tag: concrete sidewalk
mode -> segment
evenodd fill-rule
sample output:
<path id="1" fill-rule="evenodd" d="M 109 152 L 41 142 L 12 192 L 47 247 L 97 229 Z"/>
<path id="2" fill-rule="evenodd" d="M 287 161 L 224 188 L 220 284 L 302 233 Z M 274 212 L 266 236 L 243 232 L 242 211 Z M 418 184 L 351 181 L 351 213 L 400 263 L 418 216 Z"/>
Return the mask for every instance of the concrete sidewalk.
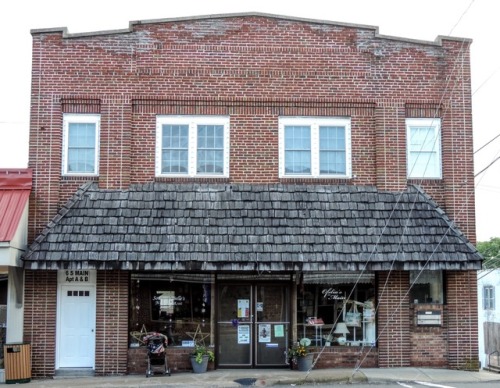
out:
<path id="1" fill-rule="evenodd" d="M 147 378 L 141 375 L 98 377 L 58 378 L 47 380 L 33 380 L 25 386 L 42 387 L 62 387 L 66 388 L 81 387 L 96 387 L 115 388 L 126 387 L 130 388 L 153 387 L 229 387 L 286 385 L 310 383 L 352 383 L 361 382 L 380 383 L 390 381 L 398 381 L 402 382 L 417 381 L 437 383 L 472 382 L 498 381 L 500 386 L 500 374 L 482 370 L 478 372 L 459 371 L 444 369 L 418 368 L 369 368 L 356 371 L 352 369 L 331 369 L 313 370 L 309 373 L 294 371 L 286 369 L 229 369 L 211 371 L 201 374 L 195 374 L 191 372 L 184 372 L 174 373 L 170 376 L 157 375 Z"/>

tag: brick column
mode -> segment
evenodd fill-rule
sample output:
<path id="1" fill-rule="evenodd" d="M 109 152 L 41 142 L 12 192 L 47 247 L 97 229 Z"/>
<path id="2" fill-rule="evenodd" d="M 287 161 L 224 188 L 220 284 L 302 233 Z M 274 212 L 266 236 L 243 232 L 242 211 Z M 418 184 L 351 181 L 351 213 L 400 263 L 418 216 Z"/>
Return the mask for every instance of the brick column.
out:
<path id="1" fill-rule="evenodd" d="M 55 355 L 56 321 L 57 295 L 57 271 L 37 271 L 25 270 L 24 311 L 24 341 L 31 343 L 32 356 L 32 377 L 37 378 L 54 376 L 55 372 Z"/>
<path id="2" fill-rule="evenodd" d="M 391 272 L 379 272 L 377 278 L 377 299 L 379 306 L 378 314 L 377 314 L 379 361 L 379 367 L 406 367 L 410 366 L 411 354 L 410 341 L 409 299 L 406 295 L 409 287 L 409 273 L 404 271 L 395 271 Z"/>
<path id="3" fill-rule="evenodd" d="M 384 190 L 398 191 L 406 189 L 406 146 L 405 123 L 405 111 L 403 105 L 399 106 L 394 102 L 392 105 L 388 103 L 377 106 L 375 111 L 376 139 L 376 179 L 377 189 Z"/>
<path id="4" fill-rule="evenodd" d="M 99 173 L 99 187 L 106 189 L 126 189 L 130 185 L 131 173 L 131 132 L 132 110 L 131 100 L 129 96 L 111 96 L 104 97 L 101 115 L 100 150 Z"/>
<path id="5" fill-rule="evenodd" d="M 449 348 L 448 359 L 450 368 L 454 369 L 479 370 L 478 347 L 477 279 L 476 271 L 450 271 L 446 273 L 447 285 L 448 325 L 448 340 Z"/>
<path id="6" fill-rule="evenodd" d="M 96 358 L 95 371 L 96 375 L 106 375 L 127 374 L 128 331 L 129 285 L 129 273 L 122 271 L 97 271 L 96 310 Z"/>

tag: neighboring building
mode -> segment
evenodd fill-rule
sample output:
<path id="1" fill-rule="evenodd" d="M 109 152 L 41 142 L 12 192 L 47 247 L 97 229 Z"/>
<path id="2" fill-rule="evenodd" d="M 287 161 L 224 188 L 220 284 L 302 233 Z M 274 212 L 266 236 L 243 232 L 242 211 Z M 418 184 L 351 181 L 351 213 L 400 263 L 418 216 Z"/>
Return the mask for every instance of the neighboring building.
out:
<path id="1" fill-rule="evenodd" d="M 500 304 L 498 300 L 500 293 L 500 269 L 489 269 L 478 272 L 478 280 L 477 284 L 478 294 L 478 318 L 479 358 L 482 368 L 490 368 L 500 372 Z"/>
<path id="2" fill-rule="evenodd" d="M 175 371 L 189 368 L 187 356 L 195 339 L 214 345 L 217 367 L 286 367 L 288 346 L 305 336 L 322 352 L 315 367 L 367 367 L 426 366 L 460 369 L 478 369 L 476 270 L 481 268 L 481 258 L 475 248 L 475 220 L 469 40 L 445 37 L 429 42 L 382 36 L 372 27 L 253 13 L 135 22 L 127 30 L 69 35 L 65 29 L 33 30 L 33 55 L 30 165 L 34 170 L 34 189 L 30 207 L 30 250 L 23 256 L 26 272 L 25 340 L 32 343 L 33 377 L 43 377 L 82 367 L 99 374 L 145 373 L 145 349 L 136 341 L 147 331 L 161 331 L 169 337 L 169 366 Z"/>
<path id="3" fill-rule="evenodd" d="M 28 203 L 32 185 L 32 172 L 28 169 L 0 169 L 0 345 L 2 350 L 0 357 L 0 369 L 3 369 L 3 344 L 8 343 L 18 343 L 23 341 L 23 317 L 24 313 L 23 296 L 24 283 L 21 256 L 25 251 L 27 247 L 28 215 Z"/>

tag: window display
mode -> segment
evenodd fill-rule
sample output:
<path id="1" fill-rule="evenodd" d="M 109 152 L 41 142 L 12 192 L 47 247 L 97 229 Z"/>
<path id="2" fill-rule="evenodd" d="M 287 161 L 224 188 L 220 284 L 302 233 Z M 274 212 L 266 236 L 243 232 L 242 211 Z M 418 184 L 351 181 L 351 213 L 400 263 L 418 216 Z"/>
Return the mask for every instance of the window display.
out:
<path id="1" fill-rule="evenodd" d="M 147 275 L 134 274 L 132 278 L 130 326 L 132 331 L 145 326 L 148 331 L 156 331 L 167 336 L 169 346 L 193 346 L 195 341 L 203 341 L 208 344 L 212 342 L 211 322 L 212 306 L 212 281 L 210 277 L 193 275 L 179 275 L 175 276 L 169 275 Z"/>
<path id="2" fill-rule="evenodd" d="M 361 274 L 334 272 L 336 273 L 305 274 L 301 277 L 297 292 L 297 338 L 309 338 L 314 346 L 346 345 L 351 346 L 374 345 L 376 340 L 375 306 L 374 302 L 375 292 L 375 281 L 373 272 Z"/>
<path id="3" fill-rule="evenodd" d="M 443 303 L 444 296 L 443 287 L 443 276 L 442 271 L 434 271 L 426 270 L 424 271 L 410 271 L 410 301 L 415 304 L 420 303 Z"/>

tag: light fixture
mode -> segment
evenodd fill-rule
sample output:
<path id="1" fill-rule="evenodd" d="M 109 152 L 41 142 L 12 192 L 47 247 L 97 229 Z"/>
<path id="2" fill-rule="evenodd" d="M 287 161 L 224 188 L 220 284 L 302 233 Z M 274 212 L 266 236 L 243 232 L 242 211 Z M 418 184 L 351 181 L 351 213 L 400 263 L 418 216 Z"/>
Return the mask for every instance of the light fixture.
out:
<path id="1" fill-rule="evenodd" d="M 350 332 L 345 322 L 339 322 L 338 324 L 337 322 L 335 329 L 333 333 L 336 334 L 341 334 L 341 336 L 337 338 L 337 341 L 339 345 L 345 345 L 345 344 L 347 340 L 345 335 L 350 333 Z"/>

